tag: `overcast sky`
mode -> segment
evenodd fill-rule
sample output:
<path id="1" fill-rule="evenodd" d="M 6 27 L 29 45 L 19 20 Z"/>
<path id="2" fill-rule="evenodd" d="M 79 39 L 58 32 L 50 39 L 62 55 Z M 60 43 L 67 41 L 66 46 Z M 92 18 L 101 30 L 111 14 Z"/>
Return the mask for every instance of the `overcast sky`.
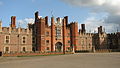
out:
<path id="1" fill-rule="evenodd" d="M 69 16 L 69 22 L 76 21 L 80 23 L 78 24 L 83 24 L 82 23 L 86 24 L 86 28 L 87 32 L 92 32 L 97 31 L 97 27 L 99 26 L 103 26 L 106 32 L 116 32 L 118 28 L 119 32 L 120 30 L 120 0 L 0 0 L 0 19 L 2 20 L 3 24 L 3 26 L 9 26 L 10 22 L 10 17 L 12 16 L 16 16 L 17 18 L 17 22 L 21 23 L 21 26 L 24 27 L 25 27 L 27 23 L 33 23 L 34 21 L 34 13 L 37 11 L 39 11 L 39 15 L 43 17 L 48 16 L 49 16 L 49 20 L 52 15 L 51 12 L 52 10 L 53 12 L 54 17 L 60 17 Z M 80 29 L 80 25 L 79 26 Z"/>

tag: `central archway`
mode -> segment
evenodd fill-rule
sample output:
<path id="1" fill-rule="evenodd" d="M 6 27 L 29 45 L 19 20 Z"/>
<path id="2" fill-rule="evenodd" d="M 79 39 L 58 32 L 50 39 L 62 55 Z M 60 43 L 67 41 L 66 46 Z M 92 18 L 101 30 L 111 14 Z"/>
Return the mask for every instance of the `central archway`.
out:
<path id="1" fill-rule="evenodd" d="M 59 52 L 63 51 L 62 50 L 62 43 L 61 42 L 57 42 L 55 45 L 55 50 Z"/>

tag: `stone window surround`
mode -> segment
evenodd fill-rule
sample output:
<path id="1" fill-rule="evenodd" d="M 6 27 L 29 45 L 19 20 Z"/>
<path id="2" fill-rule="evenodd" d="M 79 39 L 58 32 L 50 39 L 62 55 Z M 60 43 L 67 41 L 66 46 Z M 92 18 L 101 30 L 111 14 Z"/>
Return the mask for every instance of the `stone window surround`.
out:
<path id="1" fill-rule="evenodd" d="M 26 46 L 22 46 L 21 49 L 22 52 L 24 47 L 25 47 L 25 51 L 27 51 L 27 47 Z"/>
<path id="2" fill-rule="evenodd" d="M 27 40 L 27 36 L 22 36 L 22 44 L 26 44 Z M 23 41 L 23 37 L 25 37 L 25 43 L 23 43 L 24 39 Z"/>
<path id="3" fill-rule="evenodd" d="M 6 44 L 9 44 L 10 43 L 10 36 L 11 35 L 5 35 L 5 38 L 4 43 Z M 6 42 L 6 40 L 9 40 L 9 42 L 7 43 Z M 7 36 L 9 37 L 9 39 L 6 39 Z"/>
<path id="4" fill-rule="evenodd" d="M 9 52 L 8 53 L 10 52 L 10 46 L 9 46 L 5 46 L 4 48 L 4 52 Z M 8 47 L 9 48 L 8 51 L 6 51 L 6 48 Z"/>

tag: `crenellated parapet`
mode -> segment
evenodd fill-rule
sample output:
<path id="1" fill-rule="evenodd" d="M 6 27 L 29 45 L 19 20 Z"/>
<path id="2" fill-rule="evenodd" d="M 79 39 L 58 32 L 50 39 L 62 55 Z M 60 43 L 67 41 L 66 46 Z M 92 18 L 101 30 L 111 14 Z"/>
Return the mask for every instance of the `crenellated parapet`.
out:
<path id="1" fill-rule="evenodd" d="M 6 27 L 2 27 L 2 33 L 17 34 L 32 34 L 32 29 L 24 28 L 16 28 Z"/>
<path id="2" fill-rule="evenodd" d="M 93 36 L 92 33 L 86 33 L 82 34 L 84 33 L 79 33 L 80 38 L 81 36 L 92 37 Z"/>

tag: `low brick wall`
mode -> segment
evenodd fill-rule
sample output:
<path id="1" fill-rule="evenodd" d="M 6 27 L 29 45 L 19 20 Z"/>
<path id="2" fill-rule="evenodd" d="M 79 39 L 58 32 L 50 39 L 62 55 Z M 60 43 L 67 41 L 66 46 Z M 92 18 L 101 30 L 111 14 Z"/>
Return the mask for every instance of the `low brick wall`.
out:
<path id="1" fill-rule="evenodd" d="M 62 52 L 52 52 L 50 53 L 6 53 L 2 54 L 3 57 L 16 56 L 31 56 L 44 55 L 55 55 L 59 54 L 57 55 L 61 54 L 65 54 Z M 72 54 L 74 53 L 68 52 L 64 53 L 67 54 Z"/>
<path id="2" fill-rule="evenodd" d="M 111 52 L 111 50 L 107 49 L 99 49 L 94 52 L 102 53 L 107 52 Z"/>

